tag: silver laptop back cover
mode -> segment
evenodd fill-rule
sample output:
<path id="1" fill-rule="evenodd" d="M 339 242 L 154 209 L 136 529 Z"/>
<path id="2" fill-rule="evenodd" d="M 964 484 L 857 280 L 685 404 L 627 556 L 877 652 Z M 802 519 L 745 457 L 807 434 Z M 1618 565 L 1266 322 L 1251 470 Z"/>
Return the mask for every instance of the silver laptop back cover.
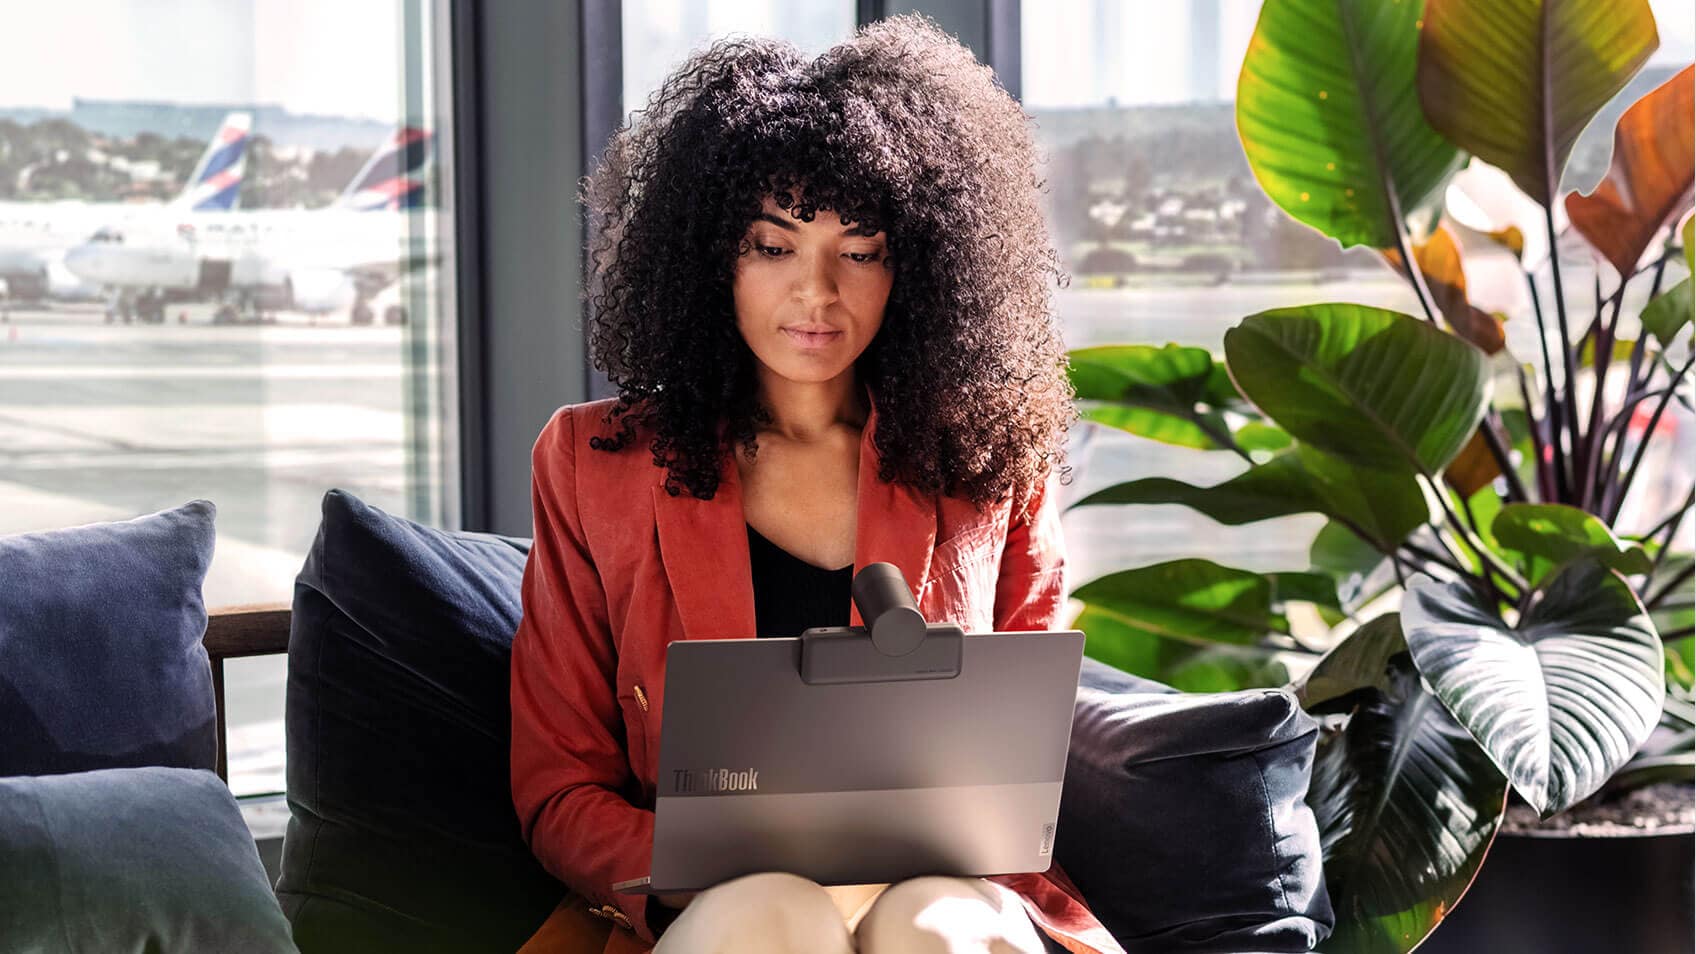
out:
<path id="1" fill-rule="evenodd" d="M 1084 643 L 1082 632 L 966 634 L 959 674 L 950 678 L 811 686 L 799 676 L 800 638 L 675 641 L 668 648 L 650 891 L 695 891 L 749 873 L 786 870 L 825 884 L 890 883 L 925 874 L 982 876 L 1046 870 L 1050 865 Z"/>

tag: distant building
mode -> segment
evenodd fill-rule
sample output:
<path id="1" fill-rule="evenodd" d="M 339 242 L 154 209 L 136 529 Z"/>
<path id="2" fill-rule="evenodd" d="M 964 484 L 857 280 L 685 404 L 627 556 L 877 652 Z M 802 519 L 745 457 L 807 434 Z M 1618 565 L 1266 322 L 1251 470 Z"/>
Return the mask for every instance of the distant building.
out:
<path id="1" fill-rule="evenodd" d="M 277 105 L 241 103 L 187 104 L 166 102 L 88 99 L 77 97 L 68 112 L 35 108 L 0 109 L 0 116 L 27 125 L 46 119 L 65 119 L 99 137 L 131 139 L 141 132 L 152 132 L 168 139 L 183 138 L 205 141 L 217 132 L 225 115 L 236 109 L 254 113 L 253 131 L 276 146 L 331 151 L 346 148 L 374 151 L 391 136 L 395 125 L 371 119 L 292 113 Z"/>

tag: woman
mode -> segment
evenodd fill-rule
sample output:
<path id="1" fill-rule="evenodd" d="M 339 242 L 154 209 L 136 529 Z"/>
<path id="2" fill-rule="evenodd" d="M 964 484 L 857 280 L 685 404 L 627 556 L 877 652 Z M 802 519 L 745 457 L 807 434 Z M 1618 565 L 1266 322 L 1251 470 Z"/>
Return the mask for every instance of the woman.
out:
<path id="1" fill-rule="evenodd" d="M 1058 507 L 1049 489 L 1074 412 L 1048 289 L 1061 273 L 1042 219 L 1035 155 L 1024 114 L 969 52 L 921 17 L 878 22 L 810 62 L 780 41 L 721 41 L 688 59 L 609 145 L 583 194 L 591 213 L 590 348 L 620 396 L 558 410 L 533 448 L 535 538 L 523 584 L 524 616 L 513 646 L 513 792 L 521 830 L 542 864 L 615 925 L 608 949 L 672 952 L 1120 951 L 1062 872 L 978 878 L 917 878 L 894 885 L 822 886 L 791 873 L 757 873 L 696 893 L 653 898 L 611 892 L 611 884 L 648 873 L 666 646 L 671 640 L 795 635 L 811 626 L 861 624 L 848 592 L 853 572 L 871 562 L 892 562 L 905 574 L 927 619 L 959 621 L 968 631 L 1046 630 L 1060 625 L 1065 593 Z"/>

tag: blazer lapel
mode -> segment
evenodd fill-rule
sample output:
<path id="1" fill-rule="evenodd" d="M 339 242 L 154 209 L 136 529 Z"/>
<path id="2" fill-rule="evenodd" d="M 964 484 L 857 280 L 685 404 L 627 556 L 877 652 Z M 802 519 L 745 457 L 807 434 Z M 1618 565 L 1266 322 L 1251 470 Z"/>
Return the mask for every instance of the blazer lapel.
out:
<path id="1" fill-rule="evenodd" d="M 900 569 L 915 600 L 928 571 L 938 531 L 937 504 L 934 496 L 919 494 L 905 484 L 884 482 L 878 478 L 878 457 L 873 439 L 877 417 L 876 398 L 867 390 L 871 410 L 862 436 L 857 481 L 857 507 L 854 574 L 873 562 L 889 562 Z M 864 621 L 850 599 L 850 626 L 863 626 Z"/>
<path id="2" fill-rule="evenodd" d="M 740 475 L 733 457 L 723 458 L 718 489 L 712 500 L 701 500 L 686 493 L 673 497 L 664 488 L 665 469 L 659 468 L 659 480 L 651 489 L 662 561 L 686 639 L 746 638 L 758 635 Z M 876 398 L 867 390 L 870 412 L 861 437 L 857 482 L 854 574 L 871 562 L 890 562 L 900 569 L 915 595 L 927 572 L 937 533 L 935 497 L 919 495 L 906 486 L 880 481 L 874 438 L 877 416 Z M 857 608 L 849 602 L 850 625 L 864 625 Z"/>
<path id="3" fill-rule="evenodd" d="M 733 459 L 725 457 L 718 488 L 711 500 L 702 500 L 685 492 L 674 497 L 664 488 L 665 469 L 659 468 L 659 483 L 653 486 L 656 525 L 662 561 L 686 639 L 743 638 L 755 636 L 756 622 L 748 544 L 738 469 Z"/>

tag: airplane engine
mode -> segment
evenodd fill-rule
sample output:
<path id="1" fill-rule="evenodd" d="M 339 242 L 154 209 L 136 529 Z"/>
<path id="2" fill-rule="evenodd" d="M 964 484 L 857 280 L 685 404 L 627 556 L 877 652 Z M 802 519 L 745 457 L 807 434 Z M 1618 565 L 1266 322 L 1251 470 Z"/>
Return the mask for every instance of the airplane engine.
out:
<path id="1" fill-rule="evenodd" d="M 47 293 L 52 299 L 62 301 L 98 301 L 101 296 L 101 288 L 96 284 L 85 281 L 65 267 L 62 256 L 57 260 L 50 262 L 45 271 L 45 281 Z"/>
<path id="2" fill-rule="evenodd" d="M 27 271 L 0 269 L 0 279 L 5 281 L 7 288 L 7 296 L 14 300 L 42 300 L 48 296 L 50 277 L 46 268 L 40 268 Z"/>
<path id="3" fill-rule="evenodd" d="M 320 314 L 348 310 L 354 303 L 358 292 L 353 279 L 344 270 L 329 268 L 299 269 L 288 276 L 293 288 L 294 307 L 305 312 Z"/>
<path id="4" fill-rule="evenodd" d="M 230 283 L 235 286 L 246 288 L 282 288 L 288 282 L 289 274 L 285 269 L 277 265 L 271 257 L 257 254 L 248 253 L 235 258 L 231 263 Z"/>

